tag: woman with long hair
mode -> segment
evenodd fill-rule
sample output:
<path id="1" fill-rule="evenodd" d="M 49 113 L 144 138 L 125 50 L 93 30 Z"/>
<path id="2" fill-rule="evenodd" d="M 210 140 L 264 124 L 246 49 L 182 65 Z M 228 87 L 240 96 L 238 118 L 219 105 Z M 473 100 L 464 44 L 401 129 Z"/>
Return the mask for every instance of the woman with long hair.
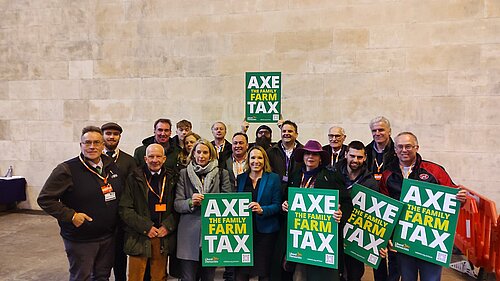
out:
<path id="1" fill-rule="evenodd" d="M 231 185 L 229 179 L 228 171 L 219 168 L 215 149 L 211 143 L 204 139 L 200 139 L 194 145 L 189 156 L 190 161 L 186 167 L 180 171 L 179 181 L 177 185 L 174 206 L 175 210 L 180 214 L 180 218 L 178 227 L 177 252 L 177 257 L 180 261 L 181 273 L 181 281 L 196 281 L 199 277 L 203 281 L 214 281 L 215 267 L 202 267 L 201 256 L 201 205 L 203 204 L 204 194 L 211 193 L 231 192 Z"/>

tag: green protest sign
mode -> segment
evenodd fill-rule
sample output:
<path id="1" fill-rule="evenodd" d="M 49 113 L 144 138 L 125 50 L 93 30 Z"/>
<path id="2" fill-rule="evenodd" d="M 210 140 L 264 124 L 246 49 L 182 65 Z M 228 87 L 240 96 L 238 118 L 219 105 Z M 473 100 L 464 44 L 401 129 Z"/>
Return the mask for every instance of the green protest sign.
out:
<path id="1" fill-rule="evenodd" d="M 394 248 L 399 252 L 416 257 L 423 260 L 443 266 L 449 267 L 456 228 L 459 212 L 460 204 L 456 197 L 458 189 L 438 185 L 420 181 L 405 179 L 403 182 L 400 200 L 405 204 L 399 221 L 396 227 L 393 240 Z"/>
<path id="2" fill-rule="evenodd" d="M 281 72 L 246 72 L 246 100 L 245 104 L 246 112 L 245 118 L 247 122 L 273 123 L 278 121 L 281 111 Z"/>
<path id="3" fill-rule="evenodd" d="M 357 259 L 374 268 L 378 268 L 381 259 L 379 249 L 386 247 L 403 208 L 403 204 L 396 200 L 358 184 L 356 184 L 352 187 L 351 194 L 353 206 L 353 210 L 343 230 L 345 253 Z"/>
<path id="4" fill-rule="evenodd" d="M 338 209 L 338 199 L 339 194 L 337 190 L 302 188 L 288 188 L 289 195 L 288 200 L 289 206 L 288 210 L 287 243 L 287 260 L 289 261 L 331 268 L 338 268 L 338 225 L 333 217 L 334 212 Z"/>
<path id="5" fill-rule="evenodd" d="M 235 193 L 213 194 L 205 194 L 201 210 L 202 214 L 201 221 L 202 253 L 202 266 L 253 266 L 253 240 L 252 213 L 248 206 L 252 197 L 251 193 Z"/>

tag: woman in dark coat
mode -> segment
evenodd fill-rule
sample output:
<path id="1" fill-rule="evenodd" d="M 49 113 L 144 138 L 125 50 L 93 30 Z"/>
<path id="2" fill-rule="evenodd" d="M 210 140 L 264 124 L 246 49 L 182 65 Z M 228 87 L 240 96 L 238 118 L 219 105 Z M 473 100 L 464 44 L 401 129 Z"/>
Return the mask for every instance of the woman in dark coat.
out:
<path id="1" fill-rule="evenodd" d="M 250 267 L 236 267 L 236 281 L 248 281 L 251 276 L 258 276 L 260 281 L 265 281 L 269 279 L 271 259 L 279 229 L 279 216 L 281 200 L 281 190 L 280 179 L 278 175 L 271 172 L 268 156 L 263 148 L 259 146 L 253 146 L 248 152 L 247 161 L 245 165 L 245 173 L 239 175 L 237 179 L 238 187 L 238 192 L 248 192 L 252 193 L 252 201 L 249 205 L 253 212 L 254 266 Z"/>
<path id="2" fill-rule="evenodd" d="M 298 148 L 295 157 L 295 161 L 304 163 L 303 168 L 293 172 L 287 187 L 314 188 L 319 188 L 339 190 L 339 196 L 340 210 L 335 212 L 334 216 L 337 222 L 340 222 L 338 247 L 339 251 L 339 256 L 343 256 L 343 249 L 342 232 L 343 226 L 348 218 L 342 216 L 342 213 L 349 213 L 352 208 L 352 203 L 344 186 L 343 179 L 326 168 L 329 160 L 329 156 L 322 148 L 321 144 L 315 140 L 309 140 L 302 148 Z M 340 275 L 339 270 L 329 268 L 296 263 L 293 278 L 294 281 L 308 281 L 323 280 L 336 281 L 340 280 Z M 288 212 L 288 201 L 284 201 L 282 205 L 283 211 Z M 339 262 L 339 268 L 342 268 L 343 264 Z M 287 197 L 287 191 L 286 194 L 285 200 Z"/>

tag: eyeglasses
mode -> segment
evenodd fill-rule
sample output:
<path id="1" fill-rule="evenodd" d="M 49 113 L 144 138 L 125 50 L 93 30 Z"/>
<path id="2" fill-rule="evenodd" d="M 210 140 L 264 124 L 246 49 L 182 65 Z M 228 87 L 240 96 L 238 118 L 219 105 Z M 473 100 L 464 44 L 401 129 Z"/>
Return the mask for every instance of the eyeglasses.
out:
<path id="1" fill-rule="evenodd" d="M 92 145 L 97 146 L 99 146 L 103 144 L 103 142 L 99 140 L 93 141 L 87 140 L 83 142 L 80 143 L 84 146 L 87 147 L 91 147 Z"/>
<path id="2" fill-rule="evenodd" d="M 343 135 L 337 134 L 328 134 L 328 136 L 331 140 L 332 138 L 339 139 L 342 137 L 343 137 Z"/>
<path id="3" fill-rule="evenodd" d="M 408 150 L 412 150 L 412 149 L 417 147 L 417 145 L 405 144 L 407 145 L 396 145 L 396 150 L 401 151 L 404 149 L 408 151 Z"/>

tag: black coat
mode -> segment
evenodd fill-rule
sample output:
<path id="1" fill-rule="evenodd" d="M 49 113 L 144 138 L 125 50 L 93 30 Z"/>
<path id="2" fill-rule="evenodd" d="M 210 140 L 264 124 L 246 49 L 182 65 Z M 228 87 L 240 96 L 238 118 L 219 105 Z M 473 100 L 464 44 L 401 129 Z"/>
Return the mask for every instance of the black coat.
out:
<path id="1" fill-rule="evenodd" d="M 165 154 L 167 158 L 166 163 L 165 161 L 164 166 L 171 169 L 175 169 L 177 165 L 178 154 L 182 151 L 180 150 L 179 146 L 175 144 L 171 137 L 169 140 L 169 147 L 165 150 Z M 146 148 L 151 144 L 155 143 L 154 135 L 150 137 L 146 138 L 142 141 L 143 145 L 136 148 L 134 152 L 134 157 L 138 167 L 142 167 L 145 164 L 144 157 L 146 154 Z"/>
<path id="2" fill-rule="evenodd" d="M 333 156 L 332 155 L 332 148 L 329 144 L 322 147 L 324 151 L 325 151 L 328 153 L 330 161 L 327 166 L 329 168 L 333 168 L 333 166 L 341 160 L 345 158 L 345 154 L 347 150 L 347 145 L 342 145 L 342 146 L 338 154 L 338 159 L 333 159 L 333 163 L 332 165 L 332 160 Z"/>
<path id="3" fill-rule="evenodd" d="M 280 176 L 281 181 L 282 195 L 284 195 L 287 185 L 288 187 L 288 182 L 292 174 L 296 170 L 300 170 L 304 164 L 299 163 L 294 160 L 294 156 L 296 153 L 297 148 L 304 146 L 298 142 L 291 156 L 290 164 L 287 171 L 286 164 L 286 157 L 285 153 L 282 148 L 282 141 L 279 142 L 266 151 L 269 158 L 270 163 L 272 171 Z M 288 174 L 288 181 L 283 177 Z"/>
<path id="4" fill-rule="evenodd" d="M 367 158 L 366 162 L 368 170 L 373 172 L 374 173 L 382 173 L 388 166 L 391 162 L 396 161 L 397 161 L 397 157 L 394 148 L 394 142 L 391 137 L 389 143 L 385 148 L 383 152 L 383 164 L 380 170 L 381 171 L 377 171 L 377 166 L 375 162 L 376 156 L 376 152 L 374 148 L 374 141 L 370 142 L 365 148 L 366 154 L 367 154 Z M 381 165 L 381 163 L 377 164 Z"/>
<path id="5" fill-rule="evenodd" d="M 343 256 L 343 239 L 342 234 L 343 227 L 349 216 L 343 215 L 352 212 L 352 203 L 345 187 L 344 182 L 340 174 L 331 171 L 323 167 L 316 176 L 316 180 L 314 184 L 314 188 L 339 190 L 339 200 L 340 208 L 343 214 L 338 229 L 338 245 L 339 257 Z M 306 265 L 307 277 L 307 281 L 323 280 L 336 281 L 340 280 L 340 275 L 339 270 L 310 265 Z M 303 171 L 301 170 L 295 170 L 292 175 L 289 181 L 288 187 L 300 187 Z M 280 235 L 279 247 L 286 251 L 286 224 L 282 228 Z M 338 258 L 339 268 L 343 268 L 343 263 L 342 258 Z M 286 189 L 284 200 L 288 200 L 288 188 Z"/>

